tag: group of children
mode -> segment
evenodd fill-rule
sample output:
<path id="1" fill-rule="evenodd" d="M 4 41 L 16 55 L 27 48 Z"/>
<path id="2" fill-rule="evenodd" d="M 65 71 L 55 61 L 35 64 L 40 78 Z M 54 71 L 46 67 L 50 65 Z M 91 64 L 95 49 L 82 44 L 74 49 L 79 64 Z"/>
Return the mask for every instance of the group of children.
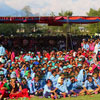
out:
<path id="1" fill-rule="evenodd" d="M 38 52 L 29 51 L 27 52 L 20 51 L 17 55 L 14 51 L 9 55 L 9 53 L 1 44 L 0 49 L 0 99 L 6 98 L 8 97 L 12 99 L 12 98 L 16 98 L 25 97 L 30 98 L 36 96 L 48 98 L 57 99 L 64 97 L 64 98 L 69 97 L 75 97 L 81 95 L 87 95 L 98 94 L 100 91 L 100 55 L 99 44 L 100 40 L 98 39 L 96 43 L 96 45 L 94 40 L 90 40 L 91 46 L 93 43 L 94 49 L 90 49 L 90 47 L 85 45 L 87 44 L 86 43 L 84 39 L 81 45 L 83 46 L 76 51 L 72 50 L 71 49 L 68 53 L 66 50 L 60 51 L 53 50 L 50 52 L 46 51 L 46 50 Z M 98 42 L 98 45 L 96 51 L 95 49 L 95 44 L 96 46 Z"/>

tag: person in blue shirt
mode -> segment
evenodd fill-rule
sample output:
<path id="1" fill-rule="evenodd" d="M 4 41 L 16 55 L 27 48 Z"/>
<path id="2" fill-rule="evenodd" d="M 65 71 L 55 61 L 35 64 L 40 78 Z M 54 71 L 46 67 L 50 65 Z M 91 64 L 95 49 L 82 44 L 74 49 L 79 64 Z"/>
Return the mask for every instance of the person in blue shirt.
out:
<path id="1" fill-rule="evenodd" d="M 55 66 L 56 73 L 59 75 L 61 73 L 58 66 Z"/>
<path id="2" fill-rule="evenodd" d="M 43 96 L 46 98 L 52 98 L 54 100 L 54 98 L 57 98 L 58 96 L 56 92 L 57 88 L 54 88 L 52 84 L 52 82 L 49 78 L 46 82 L 46 85 L 44 87 Z"/>
<path id="3" fill-rule="evenodd" d="M 98 44 L 98 52 L 100 49 L 100 41 Z"/>
<path id="4" fill-rule="evenodd" d="M 51 67 L 49 65 L 46 77 L 46 80 L 48 80 L 52 74 L 51 71 Z"/>
<path id="5" fill-rule="evenodd" d="M 59 75 L 57 75 L 55 69 L 54 71 L 53 69 L 52 74 L 49 79 L 52 80 L 54 88 L 55 86 L 56 88 L 58 77 L 59 79 Z"/>
<path id="6" fill-rule="evenodd" d="M 67 90 L 68 89 L 71 83 L 71 81 L 69 77 L 69 74 L 68 73 L 64 73 L 64 78 L 65 76 L 64 80 L 64 84 L 67 86 Z"/>
<path id="7" fill-rule="evenodd" d="M 30 61 L 26 60 L 25 62 L 26 68 L 30 69 Z"/>
<path id="8" fill-rule="evenodd" d="M 78 82 L 82 85 L 80 86 L 82 86 L 87 78 L 87 74 L 85 70 L 83 69 L 81 69 L 77 77 Z"/>
<path id="9" fill-rule="evenodd" d="M 35 76 L 36 74 L 36 70 L 35 72 L 36 68 L 33 66 L 31 69 L 31 76 L 33 80 Z"/>
<path id="10" fill-rule="evenodd" d="M 44 58 L 44 61 L 47 65 L 48 61 L 48 58 Z"/>
<path id="11" fill-rule="evenodd" d="M 22 65 L 22 68 L 20 69 L 21 73 L 20 71 L 21 77 L 23 77 L 25 76 L 25 71 L 24 66 L 26 65 Z"/>
<path id="12" fill-rule="evenodd" d="M 33 65 L 33 58 L 31 58 L 30 61 L 30 69 L 32 69 Z"/>
<path id="13" fill-rule="evenodd" d="M 32 83 L 33 83 L 34 94 L 37 96 L 42 96 L 43 92 L 43 87 L 42 86 L 38 75 L 36 75 Z"/>
<path id="14" fill-rule="evenodd" d="M 55 58 L 53 56 L 51 59 L 52 62 L 52 66 L 55 66 Z"/>
<path id="15" fill-rule="evenodd" d="M 21 75 L 19 74 L 18 73 L 17 80 L 20 84 L 22 80 L 21 78 Z"/>
<path id="16" fill-rule="evenodd" d="M 64 82 L 68 88 L 69 91 L 69 87 L 71 83 L 71 82 L 70 78 L 66 78 L 64 81 Z"/>
<path id="17" fill-rule="evenodd" d="M 68 67 L 67 66 L 63 66 L 63 73 L 67 73 L 67 69 Z"/>
<path id="18" fill-rule="evenodd" d="M 32 96 L 34 92 L 34 89 L 33 86 L 34 88 L 33 83 L 32 81 L 34 80 L 32 80 L 30 71 L 26 71 L 25 76 L 26 82 L 27 80 L 27 85 L 29 90 L 29 94 Z"/>
<path id="19" fill-rule="evenodd" d="M 3 71 L 3 72 L 5 79 L 7 75 L 7 70 L 8 69 L 4 68 L 6 60 L 5 62 L 5 59 L 1 59 L 1 63 L 0 61 L 1 65 L 0 69 Z"/>
<path id="20" fill-rule="evenodd" d="M 6 53 L 5 49 L 1 44 L 0 46 L 0 56 L 4 56 Z"/>
<path id="21" fill-rule="evenodd" d="M 78 79 L 78 75 L 79 73 L 75 68 L 75 79 Z"/>
<path id="22" fill-rule="evenodd" d="M 24 64 L 23 63 L 21 70 L 20 68 L 21 72 L 21 77 L 25 77 L 25 73 L 28 69 L 29 71 L 29 69 L 28 65 Z"/>
<path id="23" fill-rule="evenodd" d="M 88 50 L 89 50 L 89 44 L 85 42 L 83 46 L 83 49 Z"/>
<path id="24" fill-rule="evenodd" d="M 24 57 L 24 58 L 26 61 L 30 61 L 31 59 L 31 57 L 28 52 Z"/>
<path id="25" fill-rule="evenodd" d="M 64 79 L 62 77 L 59 81 L 59 83 L 57 83 L 56 88 L 57 88 L 58 94 L 59 94 L 65 98 L 66 97 L 68 92 L 67 87 L 64 83 Z"/>
<path id="26" fill-rule="evenodd" d="M 59 68 L 60 72 L 63 72 L 63 69 L 60 65 Z"/>
<path id="27" fill-rule="evenodd" d="M 35 72 L 31 72 L 31 76 L 33 80 L 36 74 L 35 73 Z"/>
<path id="28" fill-rule="evenodd" d="M 75 76 L 71 76 L 70 80 L 71 80 L 70 84 L 68 88 L 69 92 L 68 90 L 68 94 L 69 98 L 71 96 L 76 96 L 80 93 L 81 89 L 77 89 L 79 88 L 79 84 L 77 80 L 76 81 Z"/>
<path id="29" fill-rule="evenodd" d="M 45 68 L 41 68 L 41 81 L 40 79 L 42 87 L 44 88 L 44 87 L 46 83 L 46 78 L 47 74 L 46 73 L 46 69 Z"/>
<path id="30" fill-rule="evenodd" d="M 62 72 L 59 76 L 58 81 L 57 79 L 57 83 L 61 82 L 61 79 L 65 80 L 65 74 L 63 73 Z"/>
<path id="31" fill-rule="evenodd" d="M 98 76 L 98 72 L 94 72 L 93 75 L 93 79 L 100 87 L 100 78 Z M 97 89 L 97 86 L 96 87 Z"/>
<path id="32" fill-rule="evenodd" d="M 48 61 L 48 64 L 51 68 L 52 66 L 52 62 L 50 61 Z"/>
<path id="33" fill-rule="evenodd" d="M 90 95 L 95 93 L 96 95 L 98 91 L 99 93 L 100 89 L 100 86 L 95 82 L 97 81 L 94 81 L 91 75 L 88 75 L 87 79 L 84 84 L 83 89 L 80 93 L 82 95 L 84 95 L 85 92 L 87 95 Z"/>

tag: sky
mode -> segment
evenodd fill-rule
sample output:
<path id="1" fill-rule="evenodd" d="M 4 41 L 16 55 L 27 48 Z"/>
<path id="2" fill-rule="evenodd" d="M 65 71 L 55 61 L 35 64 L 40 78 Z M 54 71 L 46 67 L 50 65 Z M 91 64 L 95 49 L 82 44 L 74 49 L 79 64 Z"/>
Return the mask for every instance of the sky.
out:
<path id="1" fill-rule="evenodd" d="M 88 12 L 90 8 L 97 9 L 100 7 L 100 0 L 0 0 L 0 3 L 4 3 L 12 8 L 17 9 L 15 10 L 20 10 L 25 6 L 29 5 L 31 7 L 31 11 L 33 14 L 37 14 L 35 13 L 42 15 L 49 15 L 50 12 L 54 12 L 56 14 L 62 10 L 67 11 L 65 10 L 70 11 L 68 10 L 73 11 L 73 15 L 78 16 L 82 16 L 86 15 L 86 12 Z"/>

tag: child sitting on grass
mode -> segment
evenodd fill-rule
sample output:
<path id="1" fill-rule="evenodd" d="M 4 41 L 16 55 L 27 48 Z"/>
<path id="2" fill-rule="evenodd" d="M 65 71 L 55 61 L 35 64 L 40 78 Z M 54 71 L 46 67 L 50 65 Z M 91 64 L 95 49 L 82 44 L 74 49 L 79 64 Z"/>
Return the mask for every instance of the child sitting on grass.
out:
<path id="1" fill-rule="evenodd" d="M 52 98 L 53 100 L 58 98 L 56 97 L 58 96 L 56 92 L 57 89 L 52 86 L 52 81 L 48 79 L 46 82 L 46 86 L 45 84 L 43 93 L 44 97 L 48 98 Z"/>
<path id="2" fill-rule="evenodd" d="M 68 89 L 68 94 L 69 98 L 71 96 L 76 96 L 80 93 L 81 89 L 80 83 L 75 79 L 75 76 L 71 76 L 70 79 L 70 83 Z"/>
<path id="3" fill-rule="evenodd" d="M 87 79 L 84 84 L 83 89 L 80 93 L 80 95 L 84 95 L 85 92 L 88 96 L 89 95 L 96 94 L 98 94 L 96 93 L 100 91 L 100 86 L 95 82 L 97 81 L 94 81 L 91 75 L 88 75 Z"/>
<path id="4" fill-rule="evenodd" d="M 42 96 L 43 94 L 43 87 L 42 87 L 40 79 L 38 75 L 36 75 L 34 80 L 33 83 L 34 94 L 37 96 Z"/>
<path id="5" fill-rule="evenodd" d="M 68 92 L 67 87 L 64 83 L 64 79 L 62 77 L 56 87 L 57 89 L 58 95 L 59 93 L 61 97 L 62 96 L 65 98 L 66 97 Z"/>

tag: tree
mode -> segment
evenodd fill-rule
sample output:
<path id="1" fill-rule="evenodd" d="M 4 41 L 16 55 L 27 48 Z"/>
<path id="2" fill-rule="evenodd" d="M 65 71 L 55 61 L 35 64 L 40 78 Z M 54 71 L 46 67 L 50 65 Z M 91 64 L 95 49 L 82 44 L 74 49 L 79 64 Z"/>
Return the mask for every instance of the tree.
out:
<path id="1" fill-rule="evenodd" d="M 31 23 L 33 24 L 24 24 L 25 33 L 28 34 L 29 34 L 33 31 L 31 30 L 37 25 L 35 24 Z M 22 10 L 23 13 L 24 11 L 24 16 L 29 17 L 34 15 L 32 14 L 30 6 L 25 6 Z"/>
<path id="2" fill-rule="evenodd" d="M 16 33 L 18 27 L 20 27 L 16 24 L 0 24 L 0 34 L 9 35 L 13 34 L 14 36 Z"/>
<path id="3" fill-rule="evenodd" d="M 100 33 L 100 29 L 99 31 L 100 27 L 100 23 L 95 23 L 97 24 L 90 24 L 85 27 L 89 30 L 89 31 L 91 34 L 92 35 L 95 33 Z M 90 8 L 89 12 L 87 12 L 87 15 L 90 16 L 100 16 L 100 8 L 97 10 Z"/>
<path id="4" fill-rule="evenodd" d="M 51 11 L 50 16 L 55 16 L 55 14 L 56 13 L 52 12 Z"/>
<path id="5" fill-rule="evenodd" d="M 50 31 L 50 35 L 66 35 L 66 33 L 70 32 L 70 28 L 71 30 L 71 34 L 77 34 L 75 33 L 79 34 L 80 32 L 79 33 L 79 28 L 77 28 L 81 25 L 71 24 L 65 24 L 62 26 L 45 26 L 45 29 Z M 62 16 L 69 17 L 73 15 L 73 12 L 71 11 L 62 11 L 58 13 L 58 16 Z M 51 11 L 50 16 L 55 16 L 55 14 L 56 13 L 52 12 Z M 44 27 L 44 26 L 43 25 L 43 27 Z"/>
<path id="6" fill-rule="evenodd" d="M 66 12 L 62 11 L 57 14 L 60 16 L 68 16 L 66 17 L 72 16 L 73 12 L 71 11 L 64 11 Z"/>
<path id="7" fill-rule="evenodd" d="M 70 26 L 69 24 L 65 24 L 62 26 L 48 26 L 48 28 L 51 32 L 51 34 L 55 35 L 53 34 L 57 35 L 57 31 L 59 35 L 59 31 L 61 35 L 61 31 L 62 32 L 64 36 L 69 30 Z M 58 16 L 66 16 L 67 17 L 72 16 L 73 12 L 72 14 L 72 11 L 62 11 L 58 13 Z M 51 12 L 50 14 L 51 16 L 55 16 L 54 12 Z"/>

